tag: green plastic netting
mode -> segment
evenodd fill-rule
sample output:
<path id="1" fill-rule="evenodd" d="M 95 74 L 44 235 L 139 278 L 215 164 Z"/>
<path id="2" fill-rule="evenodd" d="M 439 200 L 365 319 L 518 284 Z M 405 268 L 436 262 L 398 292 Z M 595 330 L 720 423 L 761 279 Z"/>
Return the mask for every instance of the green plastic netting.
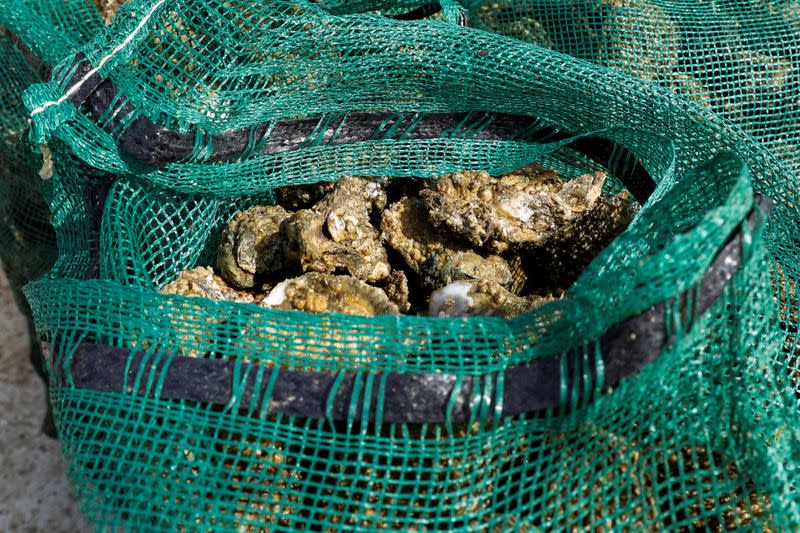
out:
<path id="1" fill-rule="evenodd" d="M 34 146 L 44 145 L 44 187 L 59 240 L 59 259 L 49 274 L 26 288 L 40 336 L 50 347 L 51 394 L 71 480 L 86 518 L 99 529 L 170 530 L 410 529 L 565 530 L 787 530 L 800 522 L 794 470 L 798 453 L 795 347 L 798 213 L 792 143 L 798 76 L 792 69 L 792 31 L 791 3 L 763 1 L 746 13 L 725 2 L 585 2 L 443 3 L 434 20 L 402 21 L 388 17 L 419 7 L 419 2 L 374 3 L 159 1 L 134 1 L 88 45 L 81 46 L 23 5 L 6 6 L 0 20 L 51 65 L 60 60 L 52 80 L 25 92 Z M 157 293 L 179 270 L 206 263 L 224 222 L 241 207 L 270 201 L 274 187 L 357 174 L 428 177 L 468 167 L 500 172 L 537 160 L 573 176 L 598 164 L 573 150 L 575 137 L 614 141 L 606 165 L 621 185 L 636 162 L 659 183 L 630 228 L 594 261 L 566 298 L 512 320 L 308 315 Z M 461 383 L 471 379 L 469 419 L 422 424 L 389 422 L 387 376 L 394 372 L 454 375 L 453 405 Z M 612 388 L 604 384 L 601 336 L 622 321 L 663 302 L 668 339 L 652 363 Z M 330 391 L 327 417 L 305 418 L 270 412 L 272 380 L 260 398 L 246 390 L 296 368 L 323 370 L 354 382 L 343 419 L 333 416 L 336 390 Z M 232 396 L 223 404 L 161 398 L 169 369 L 188 355 L 235 361 Z M 506 370 L 553 358 L 562 361 L 560 407 L 502 418 Z M 76 358 L 86 342 L 132 350 L 120 392 L 76 387 Z M 741 266 L 706 313 L 691 313 L 699 281 L 733 230 L 742 232 Z M 581 59 L 618 67 L 671 87 L 671 76 L 688 76 L 686 94 L 709 93 L 709 110 L 669 91 Z M 774 203 L 767 227 L 746 223 L 755 191 Z M 458 118 L 452 127 L 426 137 L 415 128 L 437 113 Z M 365 136 L 350 139 L 344 132 L 365 113 L 382 117 Z M 576 59 L 519 41 L 459 26 L 463 22 L 570 52 Z M 761 59 L 741 60 L 756 48 L 769 58 L 788 56 L 788 73 L 762 65 Z M 287 121 L 312 125 L 270 142 Z M 583 355 L 582 372 L 568 376 L 569 353 Z M 515 125 L 504 139 L 485 135 L 503 124 Z"/>
<path id="2" fill-rule="evenodd" d="M 31 39 L 25 39 L 25 43 L 36 51 L 36 56 L 24 45 L 20 46 L 20 38 L 28 36 L 24 32 L 12 33 L 0 26 L 0 96 L 0 261 L 8 279 L 16 302 L 28 320 L 31 337 L 31 360 L 39 373 L 45 377 L 41 352 L 35 333 L 29 307 L 21 289 L 27 282 L 42 275 L 52 267 L 58 252 L 56 235 L 51 225 L 48 207 L 41 190 L 39 176 L 30 163 L 31 156 L 27 139 L 29 115 L 22 102 L 22 93 L 30 85 L 44 81 L 48 75 L 48 65 L 39 58 L 53 62 L 69 53 L 73 46 L 89 41 L 103 23 L 97 5 L 80 1 L 61 1 L 57 2 L 19 2 L 19 9 L 30 9 L 42 16 L 47 23 L 37 27 L 42 33 Z"/>
<path id="3" fill-rule="evenodd" d="M 35 172 L 29 165 L 26 138 L 26 122 L 27 114 L 22 103 L 22 92 L 29 86 L 42 80 L 7 36 L 0 32 L 0 67 L 5 74 L 0 79 L 0 268 L 4 269 L 17 303 L 28 319 L 31 336 L 32 360 L 41 370 L 41 356 L 39 352 L 29 308 L 21 290 L 27 282 L 43 274 L 52 266 L 57 253 L 55 233 L 49 223 L 49 211 L 40 190 Z"/>

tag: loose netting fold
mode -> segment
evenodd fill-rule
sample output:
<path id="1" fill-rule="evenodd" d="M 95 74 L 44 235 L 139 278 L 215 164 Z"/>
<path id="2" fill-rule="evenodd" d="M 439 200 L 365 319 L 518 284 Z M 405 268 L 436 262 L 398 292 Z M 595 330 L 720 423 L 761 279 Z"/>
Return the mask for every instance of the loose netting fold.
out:
<path id="1" fill-rule="evenodd" d="M 466 14 L 466 25 L 500 34 L 618 70 L 637 78 L 648 80 L 711 110 L 750 133 L 795 169 L 800 165 L 799 132 L 800 114 L 796 101 L 800 85 L 800 3 L 795 0 L 726 0 L 700 4 L 691 0 L 492 0 L 462 0 L 457 4 Z M 422 0 L 370 0 L 356 1 L 324 0 L 319 3 L 334 13 L 374 12 L 389 15 L 399 9 L 425 16 L 442 12 L 448 3 Z"/>
<path id="2" fill-rule="evenodd" d="M 336 16 L 305 2 L 233 3 L 161 0 L 128 4 L 108 32 L 60 63 L 51 81 L 26 92 L 35 143 L 44 146 L 43 170 L 52 175 L 47 193 L 62 246 L 58 262 L 48 276 L 27 288 L 41 338 L 49 345 L 53 400 L 71 478 L 87 518 L 99 528 L 204 530 L 465 529 L 722 530 L 785 529 L 798 521 L 793 467 L 797 453 L 796 404 L 780 347 L 785 337 L 776 318 L 794 304 L 776 282 L 793 284 L 797 206 L 791 169 L 750 135 L 714 114 L 642 81 L 533 46 L 440 21 L 409 22 L 376 15 Z M 512 320 L 310 315 L 156 293 L 180 271 L 205 261 L 227 219 L 244 206 L 270 202 L 273 188 L 358 174 L 429 177 L 469 167 L 503 172 L 535 160 L 558 167 L 569 177 L 601 165 L 613 174 L 612 188 L 633 188 L 642 172 L 658 183 L 630 228 L 596 259 L 564 299 Z M 609 377 L 620 370 L 603 358 L 603 334 L 657 306 L 664 319 L 650 333 L 663 335 L 640 372 L 616 381 Z M 392 422 L 393 374 L 452 375 L 441 421 Z M 558 406 L 505 416 L 513 370 L 555 360 Z M 218 401 L 193 396 L 165 397 L 178 369 L 190 358 L 230 372 L 228 394 Z M 333 376 L 318 417 L 281 411 L 283 375 L 300 370 Z M 738 237 L 737 268 L 702 313 L 702 278 L 734 234 Z M 83 386 L 121 352 L 120 383 Z M 766 228 L 754 192 L 772 200 L 772 213 Z M 103 347 L 106 359 L 86 359 L 90 346 Z"/>

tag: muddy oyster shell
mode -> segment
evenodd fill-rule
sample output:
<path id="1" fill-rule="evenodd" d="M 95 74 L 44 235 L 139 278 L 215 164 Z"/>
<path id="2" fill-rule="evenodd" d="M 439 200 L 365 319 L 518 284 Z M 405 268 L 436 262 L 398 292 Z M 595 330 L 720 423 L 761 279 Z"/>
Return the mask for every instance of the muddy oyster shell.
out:
<path id="1" fill-rule="evenodd" d="M 222 241 L 218 249 L 217 267 L 222 277 L 234 286 L 241 288 L 253 288 L 265 278 L 287 270 L 291 265 L 285 254 L 285 240 L 281 231 L 281 224 L 292 215 L 281 206 L 259 206 L 237 214 L 228 223 L 223 231 Z"/>
<path id="2" fill-rule="evenodd" d="M 493 316 L 509 318 L 540 306 L 554 298 L 536 297 L 526 298 L 518 296 L 508 291 L 498 284 L 489 280 L 464 280 L 451 283 L 433 292 L 430 298 L 429 315 L 435 317 L 452 317 Z"/>
<path id="3" fill-rule="evenodd" d="M 370 215 L 374 209 L 382 209 L 386 204 L 386 194 L 383 187 L 383 180 L 355 177 L 345 177 L 336 183 L 334 190 L 312 208 L 298 211 L 287 220 L 284 228 L 287 241 L 286 253 L 289 258 L 300 262 L 303 270 L 330 273 L 345 272 L 363 281 L 378 282 L 386 279 L 392 270 L 377 229 L 370 224 Z"/>
<path id="4" fill-rule="evenodd" d="M 527 244 L 536 245 L 544 242 L 557 233 L 560 227 L 584 214 L 600 197 L 606 174 L 601 172 L 583 175 L 569 182 L 559 182 L 557 173 L 543 169 L 537 165 L 531 165 L 495 179 L 484 171 L 463 171 L 432 179 L 419 195 L 428 209 L 431 221 L 436 225 L 444 228 L 478 246 L 484 246 L 495 252 L 503 252 L 511 245 Z"/>
<path id="5" fill-rule="evenodd" d="M 237 290 L 231 287 L 209 267 L 199 267 L 181 272 L 177 278 L 163 287 L 160 292 L 166 294 L 173 294 L 197 297 L 204 297 L 218 301 L 229 301 L 243 303 L 256 303 L 257 299 L 252 293 Z"/>
<path id="6" fill-rule="evenodd" d="M 425 205 L 417 198 L 407 197 L 387 208 L 383 213 L 381 224 L 382 236 L 387 245 L 399 252 L 410 268 L 420 275 L 428 286 L 438 287 L 460 279 L 488 279 L 507 286 L 512 280 L 511 270 L 505 260 L 498 255 L 477 253 L 466 246 L 438 233 L 430 222 Z"/>
<path id="7" fill-rule="evenodd" d="M 386 314 L 400 314 L 398 309 L 381 289 L 370 286 L 363 282 L 350 276 L 335 275 L 319 273 L 308 273 L 302 276 L 284 281 L 275 286 L 261 303 L 261 306 L 285 310 L 296 310 L 314 313 L 325 313 L 332 312 L 352 315 L 371 316 Z"/>

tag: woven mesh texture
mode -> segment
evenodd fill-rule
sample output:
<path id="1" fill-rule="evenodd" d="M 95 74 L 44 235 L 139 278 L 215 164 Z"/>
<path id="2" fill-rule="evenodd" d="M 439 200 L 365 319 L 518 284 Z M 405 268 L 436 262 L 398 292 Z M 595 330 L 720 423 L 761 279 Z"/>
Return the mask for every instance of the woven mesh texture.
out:
<path id="1" fill-rule="evenodd" d="M 25 22 L 24 31 L 11 32 L 0 26 L 0 113 L 0 245 L 0 258 L 18 304 L 31 322 L 31 335 L 35 336 L 27 302 L 20 291 L 27 282 L 42 275 L 52 267 L 58 252 L 56 236 L 52 226 L 48 206 L 42 195 L 40 178 L 31 164 L 30 147 L 26 141 L 29 115 L 22 102 L 22 92 L 31 85 L 42 82 L 49 74 L 49 67 L 79 44 L 89 41 L 96 33 L 102 22 L 98 13 L 99 6 L 80 1 L 45 2 L 33 0 L 18 3 L 6 14 Z M 40 355 L 35 340 L 32 344 L 32 360 L 38 367 Z"/>
<path id="2" fill-rule="evenodd" d="M 27 115 L 21 97 L 23 90 L 32 84 L 41 81 L 26 61 L 22 53 L 13 46 L 9 38 L 0 35 L 0 68 L 6 73 L 0 82 L 0 126 L 2 133 L 0 140 L 0 209 L 0 256 L 13 287 L 20 287 L 35 276 L 40 275 L 49 269 L 55 256 L 55 235 L 48 222 L 49 215 L 46 203 L 40 192 L 37 179 L 26 158 L 27 148 L 25 127 Z"/>
<path id="3" fill-rule="evenodd" d="M 796 74 L 788 73 L 780 89 L 747 93 L 737 67 L 704 67 L 714 41 L 698 36 L 688 43 L 671 32 L 711 31 L 718 7 L 671 2 L 668 16 L 631 17 L 624 2 L 542 2 L 544 15 L 525 15 L 531 3 L 460 5 L 444 1 L 432 20 L 400 21 L 387 16 L 419 8 L 420 2 L 342 3 L 141 0 L 127 4 L 89 46 L 67 45 L 52 79 L 25 92 L 34 143 L 49 146 L 53 176 L 45 188 L 61 250 L 52 272 L 26 289 L 41 338 L 50 345 L 51 394 L 70 475 L 87 519 L 100 529 L 118 526 L 133 530 L 448 529 L 526 530 L 785 530 L 800 521 L 793 469 L 798 455 L 795 373 L 798 208 L 789 127 L 768 135 L 772 118 L 797 116 L 772 106 L 796 96 Z M 636 162 L 659 183 L 630 228 L 596 259 L 564 299 L 511 320 L 309 315 L 158 293 L 180 270 L 208 262 L 223 223 L 242 207 L 268 202 L 275 187 L 361 174 L 428 177 L 471 167 L 502 173 L 536 160 L 575 175 L 593 165 L 569 146 L 574 139 L 611 139 L 617 148 L 606 161 L 617 189 Z M 241 403 L 246 374 L 267 367 L 317 369 L 357 376 L 348 420 L 298 418 L 269 414 L 270 392 Z M 375 389 L 383 399 L 388 371 L 445 373 L 478 379 L 468 423 L 383 424 L 381 408 L 365 401 Z M 501 420 L 504 369 L 578 349 L 584 354 L 585 371 L 557 408 Z M 651 364 L 613 388 L 604 386 L 599 337 L 617 324 L 659 302 L 666 307 L 668 343 Z M 160 399 L 164 365 L 186 355 L 237 361 L 233 399 L 224 405 Z M 147 355 L 124 393 L 75 388 L 69 366 L 81 342 L 142 351 Z M 741 267 L 709 310 L 696 317 L 679 295 L 692 292 L 729 236 L 738 229 L 745 235 Z M 709 106 L 701 107 L 652 83 L 583 61 L 588 58 L 615 67 L 708 76 Z M 789 55 L 791 39 L 758 22 L 754 11 L 741 25 L 777 55 Z M 18 6 L 0 18 L 36 52 L 36 34 L 21 27 L 32 14 Z M 767 227 L 744 224 L 756 192 L 775 203 Z M 579 59 L 531 45 L 540 26 L 552 46 Z M 628 20 L 658 22 L 660 41 Z M 440 114 L 453 122 L 442 130 L 426 127 Z M 71 98 L 93 83 L 95 90 L 76 105 Z M 518 38 L 512 39 L 458 25 L 463 22 Z M 98 66 L 103 83 L 81 65 Z M 741 96 L 751 108 L 733 112 Z M 373 418 L 354 415 L 374 408 Z"/>
<path id="4" fill-rule="evenodd" d="M 55 232 L 50 224 L 48 207 L 41 193 L 35 172 L 29 164 L 26 136 L 27 113 L 22 103 L 22 93 L 29 85 L 42 81 L 38 73 L 26 60 L 23 54 L 0 28 L 0 69 L 4 74 L 0 79 L 0 259 L 16 301 L 28 319 L 33 350 L 32 361 L 41 370 L 41 356 L 37 350 L 33 322 L 27 302 L 21 292 L 22 287 L 30 280 L 43 274 L 53 265 L 57 252 Z"/>

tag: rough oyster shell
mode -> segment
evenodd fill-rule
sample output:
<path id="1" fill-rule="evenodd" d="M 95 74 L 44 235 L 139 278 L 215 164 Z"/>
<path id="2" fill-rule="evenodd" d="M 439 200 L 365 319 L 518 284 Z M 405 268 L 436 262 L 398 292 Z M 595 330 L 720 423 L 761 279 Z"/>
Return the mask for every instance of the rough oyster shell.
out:
<path id="1" fill-rule="evenodd" d="M 440 234 L 433 228 L 427 215 L 427 209 L 418 198 L 407 197 L 387 208 L 383 213 L 381 224 L 383 240 L 403 257 L 409 267 L 419 274 L 428 286 L 439 287 L 456 280 L 467 279 L 489 279 L 503 285 L 509 284 L 512 280 L 511 270 L 505 260 L 497 254 L 478 254 L 466 246 Z"/>
<path id="2" fill-rule="evenodd" d="M 94 3 L 103 19 L 106 24 L 109 24 L 123 4 L 124 4 L 129 0 L 94 0 Z"/>
<path id="3" fill-rule="evenodd" d="M 358 177 L 346 177 L 337 182 L 333 191 L 311 209 L 300 210 L 290 217 L 284 226 L 287 242 L 286 253 L 289 258 L 300 262 L 303 270 L 329 273 L 346 272 L 359 279 L 371 282 L 378 282 L 386 279 L 391 271 L 386 252 L 381 243 L 379 231 L 369 223 L 372 209 L 382 209 L 386 204 L 386 195 L 381 181 Z"/>
<path id="4" fill-rule="evenodd" d="M 419 195 L 428 209 L 431 221 L 436 225 L 444 228 L 478 246 L 484 246 L 495 252 L 503 252 L 511 245 L 526 244 L 537 245 L 551 238 L 565 223 L 577 219 L 591 207 L 600 195 L 606 177 L 605 173 L 585 174 L 569 182 L 559 182 L 557 173 L 543 169 L 537 165 L 531 165 L 495 179 L 484 171 L 463 171 L 432 179 Z"/>
<path id="5" fill-rule="evenodd" d="M 266 277 L 282 272 L 291 267 L 291 262 L 286 258 L 284 237 L 280 230 L 283 222 L 290 217 L 292 213 L 279 206 L 259 206 L 237 214 L 228 222 L 223 231 L 222 241 L 218 249 L 217 267 L 222 277 L 234 286 L 241 288 L 253 288 Z"/>
<path id="6" fill-rule="evenodd" d="M 319 273 L 308 273 L 302 276 L 284 281 L 275 286 L 261 303 L 262 306 L 285 310 L 296 310 L 314 313 L 327 313 L 332 312 L 352 315 L 371 316 L 383 314 L 400 314 L 398 309 L 381 289 L 370 286 L 354 277 Z"/>
<path id="7" fill-rule="evenodd" d="M 223 279 L 215 274 L 210 267 L 199 267 L 181 272 L 177 278 L 163 287 L 160 292 L 166 294 L 173 294 L 196 297 L 204 297 L 218 301 L 228 301 L 244 303 L 256 303 L 257 299 L 252 293 L 237 290 L 227 285 Z"/>
<path id="8" fill-rule="evenodd" d="M 174 294 L 192 297 L 203 297 L 218 301 L 227 301 L 241 303 L 257 303 L 261 296 L 255 296 L 249 292 L 239 291 L 227 285 L 223 279 L 216 275 L 210 267 L 198 267 L 180 273 L 176 279 L 162 287 L 160 292 L 164 294 Z M 211 324 L 197 323 L 190 317 L 184 316 L 183 313 L 170 311 L 170 316 L 175 328 L 175 333 L 180 344 L 180 353 L 187 357 L 197 358 L 206 357 L 207 353 L 196 347 L 207 344 L 209 332 L 220 323 L 215 321 Z M 141 346 L 147 346 L 146 342 Z"/>
<path id="9" fill-rule="evenodd" d="M 528 279 L 526 290 L 538 293 L 547 293 L 557 290 L 567 290 L 580 276 L 593 259 L 621 233 L 625 230 L 632 220 L 639 208 L 630 198 L 628 193 L 621 193 L 615 196 L 602 195 L 585 215 L 579 220 L 566 224 L 557 235 L 540 247 L 529 250 L 524 261 Z"/>
<path id="10" fill-rule="evenodd" d="M 381 287 L 388 297 L 398 308 L 401 313 L 406 313 L 411 307 L 409 300 L 409 286 L 407 277 L 402 270 L 394 270 L 389 276 L 386 281 Z"/>
<path id="11" fill-rule="evenodd" d="M 452 317 L 493 316 L 510 318 L 544 304 L 554 298 L 537 297 L 527 298 L 518 296 L 506 290 L 498 284 L 489 280 L 464 280 L 451 283 L 433 292 L 430 298 L 429 315 L 435 317 Z"/>

